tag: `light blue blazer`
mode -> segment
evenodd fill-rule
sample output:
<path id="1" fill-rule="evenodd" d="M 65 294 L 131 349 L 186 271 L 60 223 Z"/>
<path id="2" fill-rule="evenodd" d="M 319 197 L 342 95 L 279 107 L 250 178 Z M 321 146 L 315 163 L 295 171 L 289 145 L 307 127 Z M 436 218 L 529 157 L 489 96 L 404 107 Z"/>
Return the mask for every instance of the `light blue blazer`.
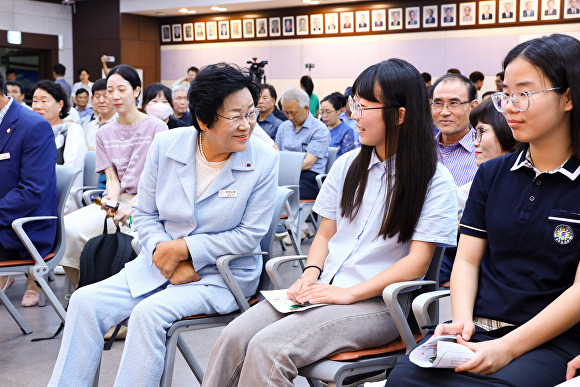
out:
<path id="1" fill-rule="evenodd" d="M 126 275 L 131 294 L 135 297 L 145 294 L 167 283 L 166 279 L 152 262 L 152 253 L 159 242 L 184 238 L 190 251 L 194 267 L 201 277 L 200 281 L 180 286 L 203 286 L 207 290 L 212 286 L 226 287 L 216 267 L 216 259 L 223 254 L 238 254 L 259 251 L 260 240 L 267 231 L 272 218 L 277 187 L 279 156 L 277 152 L 259 139 L 252 136 L 245 151 L 232 154 L 219 174 L 200 198 L 195 201 L 195 156 L 198 132 L 193 126 L 159 133 L 154 139 L 150 147 L 138 187 L 138 202 L 133 207 L 133 220 L 138 233 L 139 242 L 143 247 L 138 257 L 125 265 Z M 258 255 L 236 260 L 231 267 L 234 276 L 240 284 L 247 298 L 256 292 L 262 268 L 262 257 Z M 235 197 L 225 197 L 221 190 L 235 191 Z"/>

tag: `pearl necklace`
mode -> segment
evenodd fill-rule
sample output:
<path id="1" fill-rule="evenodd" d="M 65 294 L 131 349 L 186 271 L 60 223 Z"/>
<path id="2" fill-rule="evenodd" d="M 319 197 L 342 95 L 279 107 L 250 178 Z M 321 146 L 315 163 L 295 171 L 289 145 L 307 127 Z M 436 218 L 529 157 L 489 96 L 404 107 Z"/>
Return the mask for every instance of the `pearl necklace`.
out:
<path id="1" fill-rule="evenodd" d="M 216 168 L 221 168 L 227 163 L 227 159 L 223 161 L 219 162 L 212 162 L 208 161 L 205 155 L 203 150 L 202 143 L 201 132 L 198 137 L 199 141 L 198 140 L 200 153 L 202 157 L 202 158 L 205 162 L 205 163 L 211 167 Z"/>

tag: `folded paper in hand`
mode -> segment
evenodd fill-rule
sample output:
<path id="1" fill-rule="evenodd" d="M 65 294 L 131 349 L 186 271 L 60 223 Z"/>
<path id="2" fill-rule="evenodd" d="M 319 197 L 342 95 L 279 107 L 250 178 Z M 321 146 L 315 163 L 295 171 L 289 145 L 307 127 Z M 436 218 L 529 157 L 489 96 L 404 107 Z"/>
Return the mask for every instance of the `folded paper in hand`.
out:
<path id="1" fill-rule="evenodd" d="M 302 311 L 321 306 L 328 304 L 315 304 L 305 303 L 304 305 L 297 302 L 289 299 L 287 295 L 288 289 L 281 289 L 279 290 L 261 291 L 262 295 L 271 303 L 273 307 L 281 313 L 288 313 Z"/>
<path id="2" fill-rule="evenodd" d="M 448 335 L 444 336 L 433 336 L 426 342 L 414 349 L 409 356 L 410 361 L 423 368 L 455 368 L 470 360 L 475 354 L 473 351 L 463 345 L 456 343 L 456 335 Z"/>

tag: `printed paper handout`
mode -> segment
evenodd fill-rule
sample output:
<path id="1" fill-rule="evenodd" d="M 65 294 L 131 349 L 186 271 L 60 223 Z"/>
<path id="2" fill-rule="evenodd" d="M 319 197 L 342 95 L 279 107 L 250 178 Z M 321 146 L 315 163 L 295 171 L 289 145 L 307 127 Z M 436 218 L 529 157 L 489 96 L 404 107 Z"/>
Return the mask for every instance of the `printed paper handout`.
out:
<path id="1" fill-rule="evenodd" d="M 262 295 L 270 302 L 275 309 L 282 313 L 288 313 L 302 311 L 321 306 L 328 304 L 313 304 L 307 303 L 303 305 L 289 299 L 287 295 L 287 289 L 281 289 L 279 290 L 261 291 Z"/>
<path id="2" fill-rule="evenodd" d="M 475 354 L 473 351 L 463 345 L 456 343 L 456 335 L 446 335 L 444 336 L 434 336 L 426 342 L 414 349 L 410 354 L 409 360 L 422 368 L 454 368 L 461 365 L 471 359 Z"/>

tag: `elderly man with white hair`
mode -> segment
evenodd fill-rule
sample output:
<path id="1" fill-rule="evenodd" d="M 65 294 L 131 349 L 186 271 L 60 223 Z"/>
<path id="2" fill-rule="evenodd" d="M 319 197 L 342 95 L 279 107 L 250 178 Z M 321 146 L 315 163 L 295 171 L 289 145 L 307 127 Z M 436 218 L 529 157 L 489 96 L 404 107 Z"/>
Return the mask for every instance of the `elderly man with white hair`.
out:
<path id="1" fill-rule="evenodd" d="M 178 85 L 173 87 L 172 92 L 173 96 L 172 100 L 173 104 L 174 115 L 175 117 L 189 125 L 191 125 L 190 118 L 187 95 L 188 91 L 188 86 Z"/>
<path id="2" fill-rule="evenodd" d="M 309 96 L 304 90 L 297 88 L 291 88 L 285 91 L 281 99 L 282 109 L 288 120 L 280 124 L 275 139 L 275 143 L 281 151 L 307 152 L 303 162 L 300 180 L 300 199 L 316 199 L 318 192 L 316 181 L 316 176 L 325 172 L 330 142 L 330 132 L 322 121 L 316 119 L 309 111 Z"/>

